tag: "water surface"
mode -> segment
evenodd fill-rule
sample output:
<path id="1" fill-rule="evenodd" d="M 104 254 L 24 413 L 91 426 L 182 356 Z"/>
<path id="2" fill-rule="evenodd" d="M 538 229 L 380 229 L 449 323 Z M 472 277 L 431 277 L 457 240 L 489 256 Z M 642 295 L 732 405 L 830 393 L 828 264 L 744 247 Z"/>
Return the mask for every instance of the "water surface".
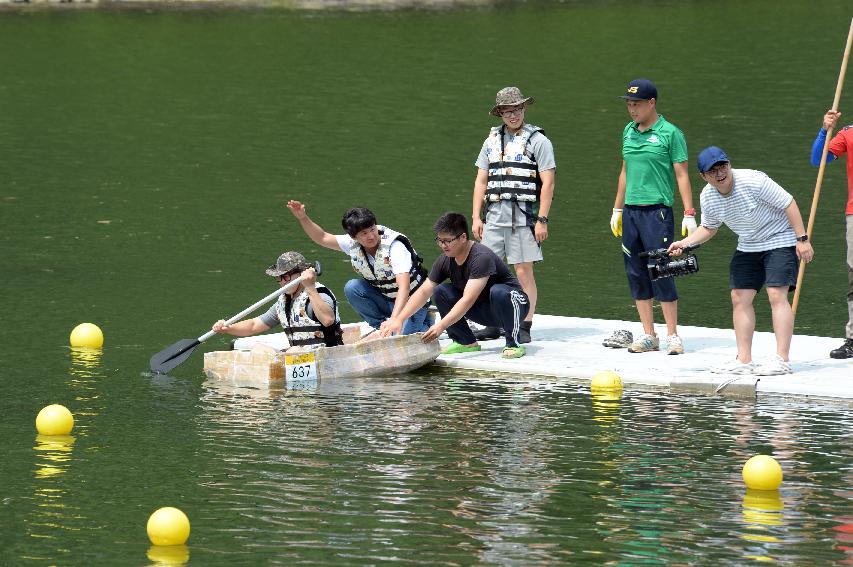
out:
<path id="1" fill-rule="evenodd" d="M 439 253 L 431 244 L 431 222 L 447 209 L 469 211 L 476 153 L 493 120 L 487 114 L 496 90 L 513 83 L 537 98 L 528 118 L 545 128 L 557 148 L 558 181 L 545 262 L 538 267 L 541 313 L 634 320 L 618 247 L 607 226 L 619 167 L 619 133 L 628 119 L 618 95 L 629 79 L 644 75 L 658 82 L 663 113 L 686 132 L 691 158 L 709 143 L 726 147 L 736 166 L 761 168 L 794 194 L 806 215 L 816 177 L 807 155 L 823 111 L 831 104 L 850 13 L 845 2 L 628 2 L 518 3 L 493 9 L 352 14 L 272 11 L 49 11 L 0 14 L 0 284 L 2 292 L 0 419 L 0 544 L 5 564 L 138 565 L 170 560 L 200 565 L 421 563 L 430 564 L 747 564 L 769 558 L 783 564 L 840 564 L 851 561 L 851 422 L 849 406 L 768 398 L 757 402 L 635 391 L 604 400 L 571 383 L 438 373 L 325 384 L 301 391 L 230 389 L 203 379 L 200 351 L 168 377 L 145 374 L 150 355 L 180 338 L 200 336 L 214 320 L 238 312 L 273 289 L 263 270 L 284 249 L 298 249 L 324 264 L 323 282 L 339 291 L 352 273 L 345 258 L 310 244 L 283 206 L 288 198 L 301 198 L 319 224 L 335 231 L 343 209 L 369 205 L 388 224 L 409 234 L 429 263 Z M 844 174 L 840 163 L 829 166 L 814 236 L 818 259 L 809 266 L 796 325 L 798 332 L 840 337 L 846 317 L 843 228 Z M 721 327 L 730 325 L 726 269 L 735 238 L 724 232 L 700 251 L 701 274 L 680 280 L 682 323 Z M 189 546 L 169 552 L 149 548 L 144 527 L 150 513 L 164 504 L 181 507 L 193 522 Z M 759 451 L 777 456 L 787 477 L 778 495 L 746 494 L 739 477 L 742 462 Z M 78 420 L 70 440 L 37 438 L 32 423 L 39 409 L 50 403 L 65 403 Z M 68 332 L 81 321 L 97 322 L 107 335 L 103 354 L 68 350 Z M 759 301 L 758 327 L 769 330 L 769 309 Z M 225 339 L 213 339 L 198 351 L 226 347 Z M 344 302 L 344 320 L 355 315 Z"/>

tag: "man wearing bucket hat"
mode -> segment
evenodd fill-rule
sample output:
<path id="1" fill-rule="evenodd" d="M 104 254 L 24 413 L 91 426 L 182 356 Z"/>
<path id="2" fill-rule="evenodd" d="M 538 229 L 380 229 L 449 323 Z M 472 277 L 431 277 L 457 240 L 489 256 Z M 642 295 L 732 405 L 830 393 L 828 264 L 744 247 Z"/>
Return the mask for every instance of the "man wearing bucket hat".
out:
<path id="1" fill-rule="evenodd" d="M 681 225 L 683 237 L 696 230 L 695 213 L 692 202 L 692 191 L 687 170 L 687 147 L 683 132 L 658 114 L 656 105 L 658 94 L 655 85 L 647 79 L 638 79 L 630 82 L 624 95 L 620 97 L 625 100 L 631 120 L 622 131 L 622 152 L 623 160 L 610 225 L 613 236 L 622 238 L 622 250 L 629 287 L 643 327 L 643 334 L 635 340 L 629 332 L 619 330 L 603 342 L 608 347 L 627 347 L 631 353 L 658 351 L 660 343 L 654 327 L 653 299 L 657 297 L 662 309 L 668 333 L 667 354 L 675 355 L 684 353 L 683 343 L 677 332 L 677 291 L 672 277 L 652 281 L 647 270 L 647 261 L 638 255 L 642 252 L 669 246 L 674 238 L 673 197 L 677 187 L 684 207 L 684 218 Z"/>
<path id="2" fill-rule="evenodd" d="M 278 281 L 280 286 L 286 285 L 295 278 L 301 278 L 299 285 L 285 292 L 267 312 L 257 317 L 240 321 L 229 326 L 225 326 L 225 320 L 219 320 L 212 327 L 213 331 L 240 337 L 250 336 L 262 333 L 280 324 L 286 333 L 291 349 L 298 350 L 317 348 L 323 346 L 335 346 L 343 344 L 341 327 L 336 298 L 328 288 L 316 281 L 316 270 L 308 263 L 303 255 L 293 250 L 280 255 L 274 264 L 264 272 Z"/>
<path id="3" fill-rule="evenodd" d="M 717 373 L 770 375 L 789 374 L 792 370 L 788 358 L 794 323 L 794 315 L 787 295 L 796 285 L 798 270 L 798 258 L 807 262 L 812 261 L 814 253 L 806 233 L 800 212 L 793 197 L 763 172 L 747 169 L 733 169 L 725 152 L 717 146 L 710 146 L 698 154 L 697 167 L 706 185 L 701 193 L 702 223 L 693 234 L 668 246 L 670 253 L 677 256 L 683 247 L 705 242 L 714 236 L 723 223 L 738 235 L 737 247 L 730 264 L 730 283 L 737 351 L 737 358 L 710 370 Z M 758 365 L 753 364 L 751 350 L 755 324 L 754 298 L 764 285 L 767 289 L 776 341 L 776 355 L 766 362 Z"/>
<path id="4" fill-rule="evenodd" d="M 472 234 L 498 256 L 512 266 L 530 303 L 529 310 L 518 334 L 518 343 L 531 342 L 530 331 L 538 294 L 532 265 L 543 260 L 541 245 L 548 236 L 549 214 L 554 191 L 556 166 L 552 144 L 541 128 L 525 122 L 525 109 L 534 102 L 534 97 L 525 97 L 516 86 L 501 88 L 489 114 L 502 118 L 502 124 L 492 128 L 482 147 L 475 164 L 478 169 L 473 191 L 472 222 Z M 504 334 L 500 328 L 487 327 L 474 334 L 479 339 L 496 338 Z"/>

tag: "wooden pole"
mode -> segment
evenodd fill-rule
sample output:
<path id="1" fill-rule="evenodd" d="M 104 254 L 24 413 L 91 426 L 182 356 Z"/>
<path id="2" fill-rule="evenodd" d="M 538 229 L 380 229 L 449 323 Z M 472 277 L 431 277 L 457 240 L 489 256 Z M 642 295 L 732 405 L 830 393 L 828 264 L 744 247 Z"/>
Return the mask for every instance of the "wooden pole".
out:
<path id="1" fill-rule="evenodd" d="M 830 129 L 827 133 L 817 177 L 806 233 L 811 241 L 814 223 L 827 160 L 828 146 L 834 130 Z M 853 20 L 852 18 L 839 75 L 832 108 L 833 111 L 837 111 L 843 86 L 844 79 L 853 41 Z M 806 261 L 801 261 L 792 306 L 793 311 L 796 316 L 797 309 L 806 265 Z"/>

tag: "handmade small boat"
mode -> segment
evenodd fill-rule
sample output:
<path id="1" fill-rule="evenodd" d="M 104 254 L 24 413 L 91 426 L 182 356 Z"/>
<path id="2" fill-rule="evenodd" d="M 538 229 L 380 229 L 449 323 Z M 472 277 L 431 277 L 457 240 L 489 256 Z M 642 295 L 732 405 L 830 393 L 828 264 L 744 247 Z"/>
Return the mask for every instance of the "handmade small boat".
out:
<path id="1" fill-rule="evenodd" d="M 282 385 L 293 382 L 306 382 L 398 374 L 414 370 L 434 361 L 441 354 L 438 340 L 423 344 L 420 334 L 414 334 L 377 339 L 293 354 L 258 348 L 208 352 L 204 356 L 204 371 L 210 379 L 234 381 L 241 384 L 266 385 Z"/>

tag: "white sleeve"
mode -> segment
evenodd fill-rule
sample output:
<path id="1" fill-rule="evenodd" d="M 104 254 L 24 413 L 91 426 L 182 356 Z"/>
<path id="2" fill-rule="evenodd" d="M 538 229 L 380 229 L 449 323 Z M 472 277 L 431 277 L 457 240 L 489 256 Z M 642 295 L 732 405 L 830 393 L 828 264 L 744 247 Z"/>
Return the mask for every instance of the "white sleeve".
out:
<path id="1" fill-rule="evenodd" d="M 712 195 L 711 191 L 717 191 L 707 184 L 700 194 L 701 226 L 713 230 L 718 230 L 723 223 L 723 219 L 721 219 Z"/>
<path id="2" fill-rule="evenodd" d="M 345 254 L 349 255 L 352 246 L 355 241 L 348 235 L 344 234 L 342 235 L 335 235 L 336 240 L 339 247 Z"/>
<path id="3" fill-rule="evenodd" d="M 412 265 L 412 257 L 405 245 L 398 240 L 394 240 L 391 245 L 389 255 L 393 272 L 396 275 L 410 272 Z"/>
<path id="4" fill-rule="evenodd" d="M 763 181 L 758 197 L 771 206 L 784 210 L 791 204 L 794 197 L 780 186 L 768 176 L 764 175 Z"/>

